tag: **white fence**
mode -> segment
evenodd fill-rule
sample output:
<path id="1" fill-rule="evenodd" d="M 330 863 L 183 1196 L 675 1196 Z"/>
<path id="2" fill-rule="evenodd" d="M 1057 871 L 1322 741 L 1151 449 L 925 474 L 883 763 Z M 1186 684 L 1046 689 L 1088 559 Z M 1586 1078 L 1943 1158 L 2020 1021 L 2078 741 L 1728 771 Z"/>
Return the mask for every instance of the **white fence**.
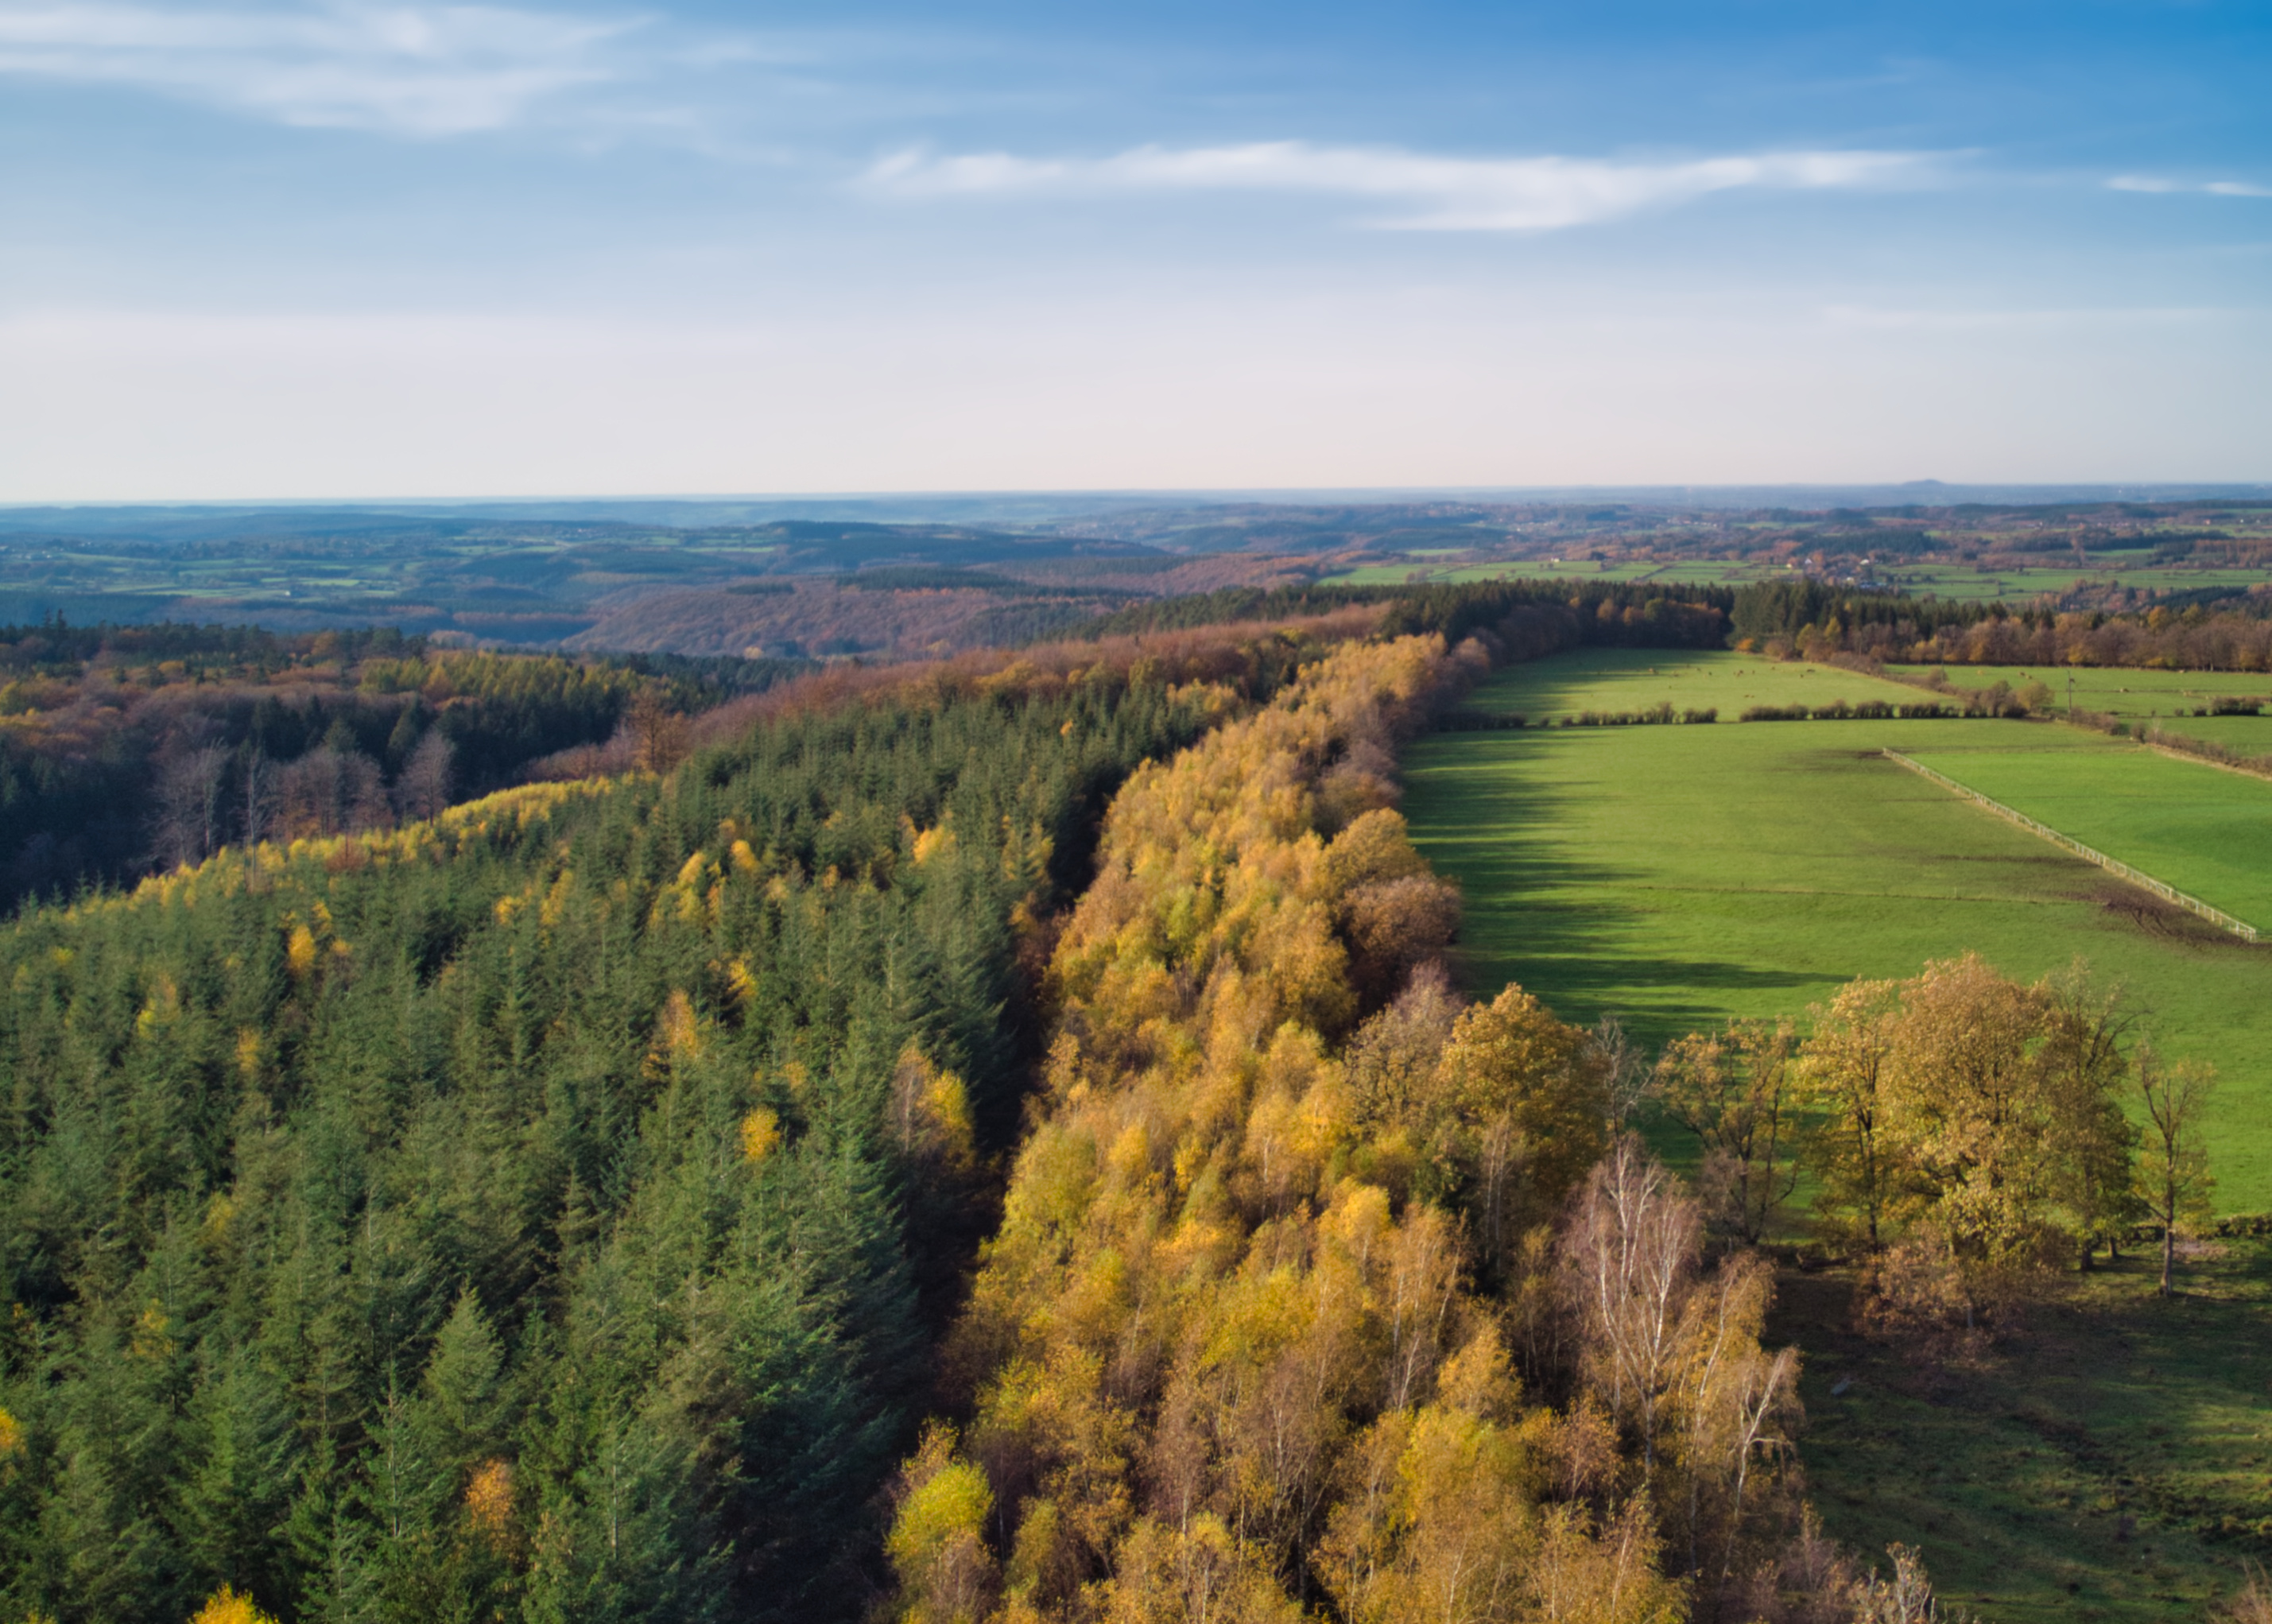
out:
<path id="1" fill-rule="evenodd" d="M 2260 933 L 2253 926 L 2129 865 L 2094 849 L 1897 752 L 1883 748 L 1882 755 L 2060 848 L 2112 873 L 2131 883 L 2213 923 L 2251 943 L 2258 941 Z"/>

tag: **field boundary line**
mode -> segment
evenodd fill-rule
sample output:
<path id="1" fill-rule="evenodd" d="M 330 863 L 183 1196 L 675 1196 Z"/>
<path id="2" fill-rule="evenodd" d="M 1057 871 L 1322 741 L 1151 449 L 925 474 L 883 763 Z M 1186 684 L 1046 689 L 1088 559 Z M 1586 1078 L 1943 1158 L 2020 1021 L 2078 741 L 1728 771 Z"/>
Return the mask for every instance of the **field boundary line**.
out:
<path id="1" fill-rule="evenodd" d="M 2172 760 L 2206 766 L 2248 778 L 2258 782 L 2272 782 L 2272 775 L 2256 769 L 2199 755 L 2170 746 L 2140 739 L 2138 743 L 2140 748 L 2155 752 Z"/>
<path id="2" fill-rule="evenodd" d="M 2253 944 L 2260 940 L 2257 929 L 2233 916 L 2087 845 L 1890 748 L 1881 748 L 1880 754 L 2048 842 L 2208 921 Z"/>

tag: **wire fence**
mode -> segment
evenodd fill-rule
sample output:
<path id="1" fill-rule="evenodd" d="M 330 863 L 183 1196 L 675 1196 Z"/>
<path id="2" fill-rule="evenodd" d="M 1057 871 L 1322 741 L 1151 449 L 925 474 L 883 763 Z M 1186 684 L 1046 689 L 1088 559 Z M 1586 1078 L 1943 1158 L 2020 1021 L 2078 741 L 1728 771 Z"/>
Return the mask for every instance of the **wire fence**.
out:
<path id="1" fill-rule="evenodd" d="M 1882 755 L 2043 839 L 2112 873 L 2128 882 L 2207 920 L 2253 944 L 2260 939 L 2256 928 L 2128 864 L 2100 852 L 1896 751 L 1883 748 Z"/>

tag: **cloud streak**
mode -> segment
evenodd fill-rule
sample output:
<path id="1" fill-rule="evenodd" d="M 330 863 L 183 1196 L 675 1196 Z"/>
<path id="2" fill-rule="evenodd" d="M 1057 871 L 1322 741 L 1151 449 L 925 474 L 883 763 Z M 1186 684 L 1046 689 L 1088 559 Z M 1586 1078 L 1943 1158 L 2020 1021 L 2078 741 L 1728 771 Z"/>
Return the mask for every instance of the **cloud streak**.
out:
<path id="1" fill-rule="evenodd" d="M 1917 184 L 1927 178 L 1937 154 L 1881 151 L 1799 151 L 1655 162 L 1547 156 L 1487 159 L 1437 156 L 1391 148 L 1322 146 L 1298 140 L 1179 149 L 1149 145 L 1103 158 L 1032 159 L 1001 153 L 941 156 L 914 149 L 886 157 L 866 172 L 869 184 L 888 193 L 909 197 L 1099 196 L 1147 192 L 1255 191 L 1314 194 L 1378 201 L 1391 211 L 1365 223 L 1394 230 L 1541 232 L 1598 223 L 1730 191 L 1833 191 Z"/>
<path id="2" fill-rule="evenodd" d="M 504 128 L 525 121 L 549 98 L 621 77 L 612 48 L 643 25 L 637 18 L 594 21 L 502 6 L 336 2 L 288 9 L 188 10 L 131 4 L 0 4 L 0 76 L 128 87 L 170 94 L 291 125 L 353 129 L 418 137 L 450 136 Z"/>
<path id="3" fill-rule="evenodd" d="M 2191 194 L 2272 199 L 2272 187 L 2237 181 L 2185 182 L 2169 178 L 2134 175 L 2111 176 L 2105 183 L 2110 190 L 2149 194 Z"/>

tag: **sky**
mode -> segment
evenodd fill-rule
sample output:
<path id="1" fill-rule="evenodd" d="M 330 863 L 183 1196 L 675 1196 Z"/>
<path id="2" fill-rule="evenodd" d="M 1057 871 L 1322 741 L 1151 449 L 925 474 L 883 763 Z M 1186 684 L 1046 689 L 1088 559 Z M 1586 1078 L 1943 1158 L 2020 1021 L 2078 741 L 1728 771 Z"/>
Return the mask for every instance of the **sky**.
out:
<path id="1" fill-rule="evenodd" d="M 2272 469 L 2272 4 L 1984 1 L 1501 4 L 724 4 L 718 0 L 430 4 L 416 0 L 0 0 L 0 501 L 1782 483 L 2268 481 Z"/>

